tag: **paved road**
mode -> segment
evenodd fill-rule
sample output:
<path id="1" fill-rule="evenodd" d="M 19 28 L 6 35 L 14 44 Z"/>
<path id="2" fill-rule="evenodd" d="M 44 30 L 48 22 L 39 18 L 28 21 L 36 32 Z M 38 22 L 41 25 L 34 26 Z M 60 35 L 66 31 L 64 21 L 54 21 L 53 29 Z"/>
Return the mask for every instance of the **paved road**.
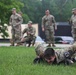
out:
<path id="1" fill-rule="evenodd" d="M 56 47 L 65 47 L 63 48 L 68 47 L 72 45 L 69 44 L 56 44 Z M 0 46 L 8 46 L 9 48 L 10 44 L 11 43 L 0 43 Z"/>
<path id="2" fill-rule="evenodd" d="M 72 45 L 68 44 L 56 44 L 56 47 L 65 47 L 63 48 L 67 47 L 70 47 Z"/>
<path id="3" fill-rule="evenodd" d="M 10 46 L 10 43 L 0 43 L 0 46 Z"/>

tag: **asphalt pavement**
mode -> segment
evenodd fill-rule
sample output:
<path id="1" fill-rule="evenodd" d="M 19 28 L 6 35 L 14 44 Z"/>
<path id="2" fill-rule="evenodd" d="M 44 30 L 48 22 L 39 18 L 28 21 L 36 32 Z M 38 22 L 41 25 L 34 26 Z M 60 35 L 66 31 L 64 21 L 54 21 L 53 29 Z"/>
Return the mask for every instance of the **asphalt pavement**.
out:
<path id="1" fill-rule="evenodd" d="M 58 47 L 65 47 L 63 48 L 71 46 L 70 44 L 55 44 L 57 48 Z M 5 46 L 9 47 L 10 45 L 10 43 L 0 43 L 0 46 Z"/>

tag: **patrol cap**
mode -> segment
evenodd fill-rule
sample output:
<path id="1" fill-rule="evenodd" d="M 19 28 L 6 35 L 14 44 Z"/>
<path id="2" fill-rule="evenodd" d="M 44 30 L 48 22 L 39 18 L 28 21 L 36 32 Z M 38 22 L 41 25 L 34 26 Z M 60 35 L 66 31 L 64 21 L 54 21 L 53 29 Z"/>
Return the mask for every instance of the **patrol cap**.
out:
<path id="1" fill-rule="evenodd" d="M 28 24 L 32 24 L 32 21 L 29 21 Z"/>
<path id="2" fill-rule="evenodd" d="M 73 7 L 72 12 L 76 11 L 76 8 L 74 8 Z"/>
<path id="3" fill-rule="evenodd" d="M 12 8 L 12 11 L 16 10 L 16 8 Z"/>
<path id="4" fill-rule="evenodd" d="M 17 13 L 22 15 L 22 12 L 20 11 Z"/>

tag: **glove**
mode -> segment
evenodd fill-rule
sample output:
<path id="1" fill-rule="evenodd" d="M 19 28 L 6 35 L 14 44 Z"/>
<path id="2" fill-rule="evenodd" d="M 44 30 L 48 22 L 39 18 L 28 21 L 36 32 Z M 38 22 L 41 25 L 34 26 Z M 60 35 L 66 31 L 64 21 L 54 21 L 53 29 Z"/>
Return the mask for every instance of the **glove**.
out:
<path id="1" fill-rule="evenodd" d="M 65 51 L 64 56 L 66 58 L 71 58 L 72 56 L 75 52 L 75 51 L 70 50 L 66 52 Z"/>
<path id="2" fill-rule="evenodd" d="M 69 65 L 75 63 L 71 60 L 73 59 L 71 58 L 74 53 L 73 51 L 69 50 L 69 51 L 64 53 L 64 56 L 65 60 L 64 58 L 65 63 L 64 61 L 65 65 Z"/>
<path id="3" fill-rule="evenodd" d="M 41 59 L 42 58 L 35 58 L 33 61 L 34 64 L 40 63 Z"/>
<path id="4" fill-rule="evenodd" d="M 65 52 L 64 55 L 65 58 L 70 58 L 70 53 L 69 52 Z"/>

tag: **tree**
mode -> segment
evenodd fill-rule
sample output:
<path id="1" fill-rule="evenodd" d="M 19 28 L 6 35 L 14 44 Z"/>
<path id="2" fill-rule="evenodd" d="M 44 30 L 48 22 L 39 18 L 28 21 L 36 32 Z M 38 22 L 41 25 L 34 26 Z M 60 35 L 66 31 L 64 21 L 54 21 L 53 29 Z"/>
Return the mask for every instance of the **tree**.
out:
<path id="1" fill-rule="evenodd" d="M 30 20 L 31 20 L 35 23 L 39 23 L 41 21 L 41 17 L 45 14 L 45 10 L 48 9 L 50 10 L 51 14 L 53 14 L 55 17 L 57 22 L 58 21 L 64 21 L 62 22 L 69 20 L 67 19 L 71 16 L 71 12 L 72 8 L 76 7 L 76 0 L 22 0 L 20 1 L 24 3 L 24 8 L 22 8 L 22 10 L 25 15 L 25 23 L 27 23 L 29 19 Z"/>

